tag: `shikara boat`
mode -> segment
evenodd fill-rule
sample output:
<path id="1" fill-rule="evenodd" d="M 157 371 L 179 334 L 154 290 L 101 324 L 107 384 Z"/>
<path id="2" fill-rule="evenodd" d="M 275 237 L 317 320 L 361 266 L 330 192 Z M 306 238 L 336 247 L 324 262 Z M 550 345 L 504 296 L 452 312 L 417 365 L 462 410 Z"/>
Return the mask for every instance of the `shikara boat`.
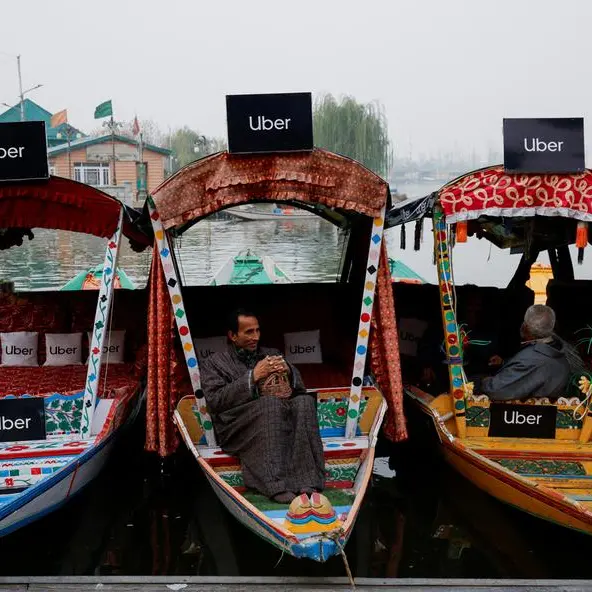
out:
<path id="1" fill-rule="evenodd" d="M 291 206 L 278 207 L 276 204 L 269 205 L 265 204 L 248 204 L 235 208 L 229 209 L 226 213 L 236 218 L 247 221 L 263 221 L 300 220 L 315 219 L 315 214 L 306 210 Z"/>
<path id="2" fill-rule="evenodd" d="M 68 281 L 61 289 L 65 291 L 72 290 L 95 290 L 100 288 L 104 265 L 100 264 L 83 272 L 81 272 Z M 135 289 L 136 287 L 125 271 L 118 266 L 114 276 L 114 289 Z"/>
<path id="3" fill-rule="evenodd" d="M 151 308 L 150 317 L 156 325 L 164 327 L 174 319 L 189 375 L 182 388 L 156 380 L 148 385 L 148 408 L 167 409 L 179 398 L 174 417 L 179 433 L 225 507 L 242 523 L 276 547 L 292 555 L 322 561 L 340 553 L 350 536 L 371 478 L 377 436 L 387 409 L 386 434 L 397 440 L 405 437 L 390 275 L 382 233 L 385 208 L 390 200 L 388 184 L 354 161 L 320 149 L 305 153 L 256 156 L 220 153 L 190 164 L 164 183 L 147 199 L 161 261 L 154 261 L 151 276 L 152 302 L 159 303 L 168 294 L 171 302 Z M 257 310 L 263 332 L 263 344 L 284 350 L 284 332 L 319 332 L 323 359 L 313 363 L 296 363 L 309 390 L 317 392 L 319 424 L 325 452 L 328 505 L 313 503 L 309 515 L 301 520 L 288 516 L 288 508 L 244 488 L 239 460 L 219 449 L 201 387 L 198 360 L 191 335 L 203 338 L 225 334 L 224 314 L 240 305 Z M 345 229 L 349 228 L 349 244 L 342 265 L 340 281 L 334 284 L 302 284 L 188 287 L 181 284 L 170 243 L 187 228 L 218 210 L 254 200 L 295 200 L 316 208 L 320 215 Z M 149 360 L 170 360 L 171 335 L 154 331 L 149 334 Z M 165 418 L 159 423 L 148 424 L 148 447 L 166 455 L 172 449 L 161 435 L 167 430 Z M 165 376 L 169 370 L 161 365 L 158 370 Z"/>
<path id="4" fill-rule="evenodd" d="M 51 177 L 46 181 L 0 184 L 0 226 L 5 230 L 2 235 L 3 248 L 19 248 L 19 234 L 39 228 L 73 231 L 104 238 L 105 258 L 100 290 L 91 292 L 22 292 L 4 291 L 0 296 L 0 341 L 10 332 L 33 332 L 38 335 L 38 353 L 33 365 L 21 366 L 3 364 L 0 368 L 0 413 L 3 425 L 0 435 L 0 536 L 6 535 L 53 511 L 65 503 L 92 481 L 106 462 L 123 427 L 134 419 L 144 387 L 145 360 L 134 352 L 121 363 L 111 363 L 110 329 L 126 330 L 129 345 L 140 342 L 145 331 L 145 319 L 135 290 L 133 302 L 127 295 L 115 298 L 128 309 L 119 314 L 111 310 L 114 295 L 112 270 L 116 268 L 122 234 L 147 247 L 151 242 L 130 224 L 123 205 L 112 197 L 86 185 L 57 177 Z M 44 346 L 49 333 L 82 333 L 80 360 L 77 364 L 49 365 Z M 22 430 L 14 437 L 18 426 L 36 426 L 34 431 Z M 84 340 L 88 330 L 90 343 L 85 347 Z"/>
<path id="5" fill-rule="evenodd" d="M 463 286 L 454 286 L 452 255 L 467 247 L 463 243 L 481 239 L 522 254 L 516 273 L 506 289 L 484 288 L 481 293 L 486 302 L 485 313 L 490 325 L 500 327 L 504 339 L 516 338 L 514 352 L 519 348 L 519 329 L 526 308 L 534 303 L 535 293 L 525 286 L 531 267 L 539 253 L 548 252 L 554 277 L 547 286 L 547 302 L 557 314 L 556 332 L 570 343 L 584 345 L 580 352 L 590 371 L 590 315 L 591 281 L 575 280 L 570 250 L 575 246 L 582 261 L 588 241 L 587 226 L 592 217 L 592 172 L 588 170 L 578 174 L 507 174 L 500 165 L 471 172 L 459 178 L 422 200 L 393 209 L 387 216 L 387 227 L 414 222 L 421 225 L 423 217 L 432 217 L 435 256 L 439 282 L 438 291 L 429 286 L 395 286 L 399 314 L 423 318 L 427 325 L 441 319 L 449 385 L 447 392 L 429 394 L 427 385 L 420 388 L 417 381 L 409 381 L 405 389 L 406 397 L 430 418 L 438 437 L 439 446 L 446 461 L 477 486 L 500 500 L 538 517 L 592 535 L 592 416 L 590 390 L 581 396 L 578 389 L 580 373 L 574 373 L 564 395 L 556 400 L 531 398 L 525 401 L 493 402 L 468 382 L 463 365 L 463 351 L 470 328 L 462 328 L 456 305 L 468 294 Z M 401 312 L 406 305 L 415 309 Z"/>
<path id="6" fill-rule="evenodd" d="M 403 282 L 401 283 L 421 284 L 425 283 L 425 279 L 422 277 L 400 260 L 395 260 L 391 258 L 389 261 L 389 265 L 392 281 L 394 283 Z"/>
<path id="7" fill-rule="evenodd" d="M 224 285 L 273 284 L 290 283 L 291 279 L 285 273 L 270 256 L 266 255 L 261 256 L 250 249 L 247 249 L 230 258 L 215 275 L 210 285 Z"/>

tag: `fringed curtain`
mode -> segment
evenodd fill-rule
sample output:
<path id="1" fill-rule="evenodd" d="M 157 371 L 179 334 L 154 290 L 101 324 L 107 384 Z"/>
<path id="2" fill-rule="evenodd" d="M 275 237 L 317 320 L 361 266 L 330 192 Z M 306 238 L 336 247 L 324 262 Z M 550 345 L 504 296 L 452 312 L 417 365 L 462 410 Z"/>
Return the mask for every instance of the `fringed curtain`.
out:
<path id="1" fill-rule="evenodd" d="M 407 436 L 406 422 L 403 410 L 403 390 L 401 373 L 398 334 L 395 316 L 394 300 L 388 263 L 388 256 L 385 242 L 383 241 L 376 288 L 376 295 L 372 320 L 372 329 L 370 341 L 371 355 L 371 368 L 376 378 L 378 385 L 387 401 L 388 409 L 383 428 L 385 435 L 392 441 L 397 442 L 405 440 Z"/>
<path id="2" fill-rule="evenodd" d="M 150 276 L 148 318 L 148 369 L 146 417 L 146 442 L 145 447 L 147 451 L 156 452 L 162 457 L 172 454 L 177 448 L 179 441 L 173 421 L 173 414 L 180 396 L 191 393 L 191 387 L 187 388 L 188 378 L 184 360 L 180 359 L 176 348 L 175 325 L 164 274 L 158 252 L 155 248 Z"/>

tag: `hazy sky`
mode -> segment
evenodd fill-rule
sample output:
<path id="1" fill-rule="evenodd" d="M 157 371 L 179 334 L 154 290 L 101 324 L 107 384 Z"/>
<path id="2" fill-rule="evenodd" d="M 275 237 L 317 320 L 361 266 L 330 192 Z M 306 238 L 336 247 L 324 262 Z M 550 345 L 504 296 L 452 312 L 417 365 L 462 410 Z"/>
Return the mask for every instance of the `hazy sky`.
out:
<path id="1" fill-rule="evenodd" d="M 501 125 L 503 116 L 585 116 L 592 116 L 592 80 L 590 76 L 592 53 L 592 0 L 386 0 L 208 1 L 104 0 L 95 3 L 66 0 L 2 2 L 0 17 L 0 102 L 15 103 L 18 89 L 14 54 L 21 53 L 25 89 L 41 82 L 45 86 L 28 96 L 51 111 L 68 108 L 71 123 L 87 131 L 97 126 L 92 116 L 96 104 L 112 97 L 117 119 L 155 119 L 163 129 L 187 124 L 207 134 L 226 137 L 224 95 L 234 93 L 303 91 L 352 95 L 362 101 L 380 100 L 385 107 L 397 155 L 459 151 L 501 149 Z"/>

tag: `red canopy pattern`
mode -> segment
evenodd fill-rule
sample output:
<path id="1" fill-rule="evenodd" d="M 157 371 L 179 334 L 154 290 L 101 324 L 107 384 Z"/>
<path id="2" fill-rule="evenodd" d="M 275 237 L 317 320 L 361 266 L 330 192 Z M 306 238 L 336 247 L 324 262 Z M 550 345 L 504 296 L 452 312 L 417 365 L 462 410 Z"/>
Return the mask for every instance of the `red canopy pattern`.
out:
<path id="1" fill-rule="evenodd" d="M 0 183 L 0 228 L 45 228 L 80 232 L 106 238 L 112 236 L 117 226 L 122 204 L 114 198 L 90 186 L 60 177 L 50 177 L 49 181 L 16 183 Z M 130 225 L 124 224 L 124 234 L 146 245 L 148 239 L 132 229 Z"/>
<path id="2" fill-rule="evenodd" d="M 537 215 L 569 217 L 584 221 L 592 221 L 592 173 L 589 169 L 580 174 L 507 174 L 500 165 L 472 172 L 445 186 L 439 192 L 439 199 L 449 223 L 477 218 L 482 215 L 514 217 L 525 217 Z"/>
<path id="3" fill-rule="evenodd" d="M 311 204 L 317 203 L 332 207 L 355 211 L 373 217 L 378 216 L 388 197 L 388 185 L 384 180 L 351 159 L 317 148 L 311 152 L 264 155 L 239 155 L 223 152 L 200 160 L 186 167 L 164 182 L 152 195 L 165 229 L 176 227 L 229 206 L 256 200 L 279 201 L 297 200 Z"/>

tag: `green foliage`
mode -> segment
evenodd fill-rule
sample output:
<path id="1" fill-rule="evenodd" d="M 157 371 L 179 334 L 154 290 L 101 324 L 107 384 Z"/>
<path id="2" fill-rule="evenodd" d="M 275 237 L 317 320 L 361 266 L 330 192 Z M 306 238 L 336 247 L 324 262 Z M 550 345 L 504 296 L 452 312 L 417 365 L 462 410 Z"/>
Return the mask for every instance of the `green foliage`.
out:
<path id="1" fill-rule="evenodd" d="M 365 103 L 359 103 L 353 97 L 347 96 L 338 101 L 331 94 L 327 94 L 315 101 L 313 118 L 315 145 L 354 159 L 384 178 L 388 177 L 392 164 L 393 157 L 392 150 L 388 135 L 388 123 L 382 106 L 379 102 Z"/>
<path id="2" fill-rule="evenodd" d="M 185 126 L 174 131 L 167 140 L 167 146 L 170 146 L 173 153 L 173 161 L 172 172 L 175 172 L 184 166 L 207 155 L 226 149 L 225 142 L 218 138 L 211 138 L 203 135 L 187 126 Z"/>

